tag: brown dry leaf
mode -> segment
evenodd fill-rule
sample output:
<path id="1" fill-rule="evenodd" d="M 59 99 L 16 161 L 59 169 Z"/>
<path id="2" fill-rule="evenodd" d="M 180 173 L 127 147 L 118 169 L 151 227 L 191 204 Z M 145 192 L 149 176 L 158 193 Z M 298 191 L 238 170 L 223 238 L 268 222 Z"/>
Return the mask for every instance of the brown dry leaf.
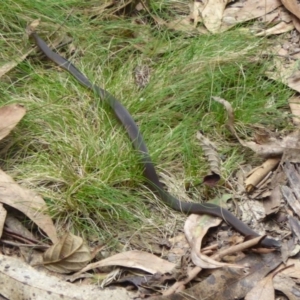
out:
<path id="1" fill-rule="evenodd" d="M 278 291 L 279 291 L 285 295 L 285 297 L 284 299 L 294 300 L 298 300 L 299 299 L 300 291 L 299 285 L 293 279 L 289 277 L 284 275 L 278 274 L 275 278 L 274 276 L 273 282 L 274 288 Z"/>
<path id="2" fill-rule="evenodd" d="M 266 15 L 274 10 L 278 7 L 282 5 L 281 0 L 263 0 L 265 1 L 257 0 L 247 0 L 245 1 L 237 1 L 229 7 L 225 9 L 223 16 L 223 22 L 221 27 L 221 31 L 227 30 L 231 27 L 236 25 L 236 24 L 258 18 Z"/>
<path id="3" fill-rule="evenodd" d="M 293 122 L 295 125 L 299 125 L 300 123 L 300 99 L 299 95 L 295 95 L 297 96 L 293 96 L 288 100 L 291 111 L 293 115 L 292 120 L 293 118 Z"/>
<path id="4" fill-rule="evenodd" d="M 26 109 L 21 105 L 17 104 L 14 104 L 10 105 L 4 106 L 0 108 L 0 140 L 7 136 L 23 117 L 26 113 Z"/>
<path id="5" fill-rule="evenodd" d="M 7 212 L 5 208 L 4 208 L 2 203 L 0 203 L 0 238 L 2 237 L 3 231 L 4 226 L 7 214 Z"/>
<path id="6" fill-rule="evenodd" d="M 184 226 L 184 231 L 187 239 L 191 247 L 191 258 L 194 264 L 199 267 L 207 269 L 217 268 L 222 267 L 240 267 L 233 264 L 229 264 L 218 262 L 200 252 L 201 248 L 202 241 L 208 230 L 212 227 L 218 226 L 222 221 L 222 219 L 210 216 L 205 215 L 201 215 L 191 214 L 187 219 Z M 220 199 L 216 199 L 211 202 L 216 202 L 222 206 L 233 196 L 226 194 Z"/>
<path id="7" fill-rule="evenodd" d="M 299 299 L 300 291 L 299 286 L 297 286 L 297 285 L 293 279 L 297 279 L 296 282 L 300 279 L 300 264 L 299 259 L 288 259 L 286 263 L 284 264 L 286 265 L 282 264 L 273 272 L 275 274 L 273 280 L 273 284 L 275 289 L 280 291 L 284 293 L 288 298 L 289 299 Z"/>
<path id="8" fill-rule="evenodd" d="M 202 2 L 198 1 L 194 1 L 191 5 L 191 11 L 190 15 L 194 22 L 194 27 L 195 29 L 199 21 L 202 21 L 201 12 L 203 10 L 204 4 Z"/>
<path id="9" fill-rule="evenodd" d="M 205 255 L 200 252 L 201 248 L 202 241 L 208 230 L 212 227 L 218 226 L 222 221 L 221 219 L 214 217 L 208 216 L 204 216 L 192 214 L 186 219 L 184 230 L 186 237 L 191 247 L 191 258 L 194 264 L 199 267 L 203 269 L 212 269 L 222 267 L 231 267 L 240 268 L 240 266 L 219 262 Z"/>
<path id="10" fill-rule="evenodd" d="M 246 192 L 250 192 L 260 183 L 261 183 L 264 178 L 279 164 L 280 160 L 279 158 L 271 158 L 266 161 L 260 166 L 251 171 L 247 176 L 247 178 L 244 183 L 246 188 Z"/>
<path id="11" fill-rule="evenodd" d="M 252 290 L 246 294 L 245 300 L 262 300 L 266 299 L 271 300 L 275 299 L 275 293 L 273 285 L 273 278 L 274 274 L 272 273 L 267 276 L 259 281 Z"/>
<path id="12" fill-rule="evenodd" d="M 70 277 L 70 281 L 76 280 L 81 274 L 85 272 L 93 269 L 98 268 L 109 266 L 121 266 L 131 268 L 140 269 L 152 274 L 159 272 L 162 273 L 170 272 L 176 265 L 160 258 L 152 254 L 145 252 L 132 250 L 134 251 L 129 251 L 117 254 L 105 259 L 98 262 L 94 263 L 88 265 L 80 271 Z"/>
<path id="13" fill-rule="evenodd" d="M 282 5 L 271 12 L 260 17 L 259 16 L 259 21 L 263 23 L 267 23 L 264 25 L 267 25 L 280 22 L 281 21 L 285 21 L 285 16 L 282 18 L 281 16 L 283 11 L 282 9 Z M 287 13 L 290 15 L 288 12 L 284 12 Z"/>
<path id="14" fill-rule="evenodd" d="M 262 31 L 256 34 L 256 36 L 267 36 L 271 35 L 280 34 L 287 32 L 288 32 L 294 29 L 294 25 L 291 19 L 291 22 L 287 23 L 285 22 L 281 22 L 278 24 L 277 24 L 271 28 Z"/>
<path id="15" fill-rule="evenodd" d="M 281 199 L 281 197 L 280 188 L 278 184 L 276 187 L 271 190 L 271 192 L 270 196 L 265 199 L 264 198 L 263 204 L 265 213 L 267 216 L 274 213 L 277 213 L 280 207 Z"/>
<path id="16" fill-rule="evenodd" d="M 204 177 L 204 183 L 205 183 L 210 186 L 214 186 L 220 179 L 220 173 L 221 175 L 220 166 L 220 160 L 219 156 L 217 152 L 217 148 L 214 143 L 213 143 L 200 132 L 198 131 L 196 136 L 198 140 L 199 140 L 203 150 L 208 160 L 208 162 L 210 166 L 210 170 L 212 174 L 208 175 Z"/>
<path id="17" fill-rule="evenodd" d="M 292 266 L 281 271 L 277 274 L 285 275 L 294 278 L 300 279 L 300 263 L 299 259 L 297 259 L 289 258 L 286 263 L 287 266 Z M 283 265 L 281 265 L 281 266 L 277 268 L 281 268 L 285 266 Z M 276 274 L 275 278 L 277 276 Z"/>
<path id="18" fill-rule="evenodd" d="M 44 213 L 47 209 L 46 204 L 43 199 L 32 191 L 21 187 L 9 176 L 0 169 L 0 202 L 15 208 L 23 213 L 42 229 L 49 237 L 53 243 L 57 243 L 57 235 L 56 230 L 50 217 Z"/>
<path id="19" fill-rule="evenodd" d="M 295 28 L 299 33 L 300 31 L 300 21 L 296 16 L 292 15 L 292 21 Z"/>
<path id="20" fill-rule="evenodd" d="M 272 48 L 269 47 L 268 52 L 274 54 L 276 59 L 273 59 L 272 70 L 266 72 L 267 76 L 272 79 L 283 83 L 287 85 L 292 89 L 300 93 L 300 72 L 295 64 L 294 59 L 288 60 L 285 58 L 289 56 L 289 52 L 284 46 L 278 45 Z M 295 50 L 295 55 L 292 55 L 291 58 L 298 59 L 297 47 Z"/>
<path id="21" fill-rule="evenodd" d="M 1 295 L 9 299 L 36 299 L 51 300 L 58 299 L 71 300 L 78 299 L 83 300 L 100 299 L 128 300 L 133 299 L 133 295 L 130 295 L 129 292 L 124 289 L 116 288 L 113 290 L 106 289 L 101 291 L 98 286 L 92 285 L 75 285 L 67 282 L 54 276 L 48 275 L 40 270 L 38 271 L 21 260 L 16 258 L 0 254 L 0 271 L 1 291 Z"/>
<path id="22" fill-rule="evenodd" d="M 89 248 L 85 245 L 82 238 L 74 235 L 70 233 L 66 233 L 63 238 L 47 250 L 43 255 L 43 265 L 51 271 L 59 273 L 68 273 L 77 271 L 81 269 L 91 260 L 91 256 Z"/>
<path id="23" fill-rule="evenodd" d="M 287 10 L 289 10 L 289 11 L 300 19 L 300 3 L 296 0 L 281 0 L 282 4 L 284 5 Z"/>
<path id="24" fill-rule="evenodd" d="M 294 64 L 290 64 L 290 67 L 285 69 L 286 70 L 282 70 L 283 72 L 279 75 L 282 75 L 282 82 L 286 84 L 292 89 L 293 89 L 298 92 L 300 92 L 300 71 L 296 70 L 297 71 L 292 71 L 292 74 L 290 73 L 292 68 L 293 70 L 294 68 Z M 276 75 L 276 77 L 275 80 L 277 77 Z"/>
<path id="25" fill-rule="evenodd" d="M 16 218 L 10 214 L 8 214 L 5 221 L 6 228 L 11 231 L 18 234 L 23 237 L 27 239 L 35 241 L 38 243 L 40 241 L 37 241 L 35 237 L 23 224 L 23 223 Z"/>
<path id="26" fill-rule="evenodd" d="M 215 33 L 219 32 L 222 22 L 223 15 L 225 8 L 227 4 L 231 0 L 208 0 L 207 4 L 204 8 L 202 12 L 202 18 L 204 23 L 206 27 L 211 33 Z"/>
<path id="27" fill-rule="evenodd" d="M 275 34 L 279 34 L 291 31 L 294 28 L 293 15 L 292 15 L 282 7 L 280 7 L 277 9 L 263 18 L 265 22 L 269 25 L 270 24 L 275 24 L 274 26 L 265 30 L 261 30 L 260 32 L 255 35 L 258 36 L 267 36 Z"/>
<path id="28" fill-rule="evenodd" d="M 252 141 L 244 141 L 240 139 L 235 130 L 234 125 L 234 116 L 233 109 L 230 103 L 222 98 L 216 97 L 212 97 L 212 99 L 221 104 L 225 107 L 228 117 L 227 126 L 230 131 L 244 147 L 247 147 L 259 155 L 265 157 L 273 157 L 282 155 L 286 149 L 291 149 L 300 150 L 300 132 L 296 131 L 287 136 L 280 140 L 275 138 L 270 138 L 268 142 L 264 144 L 258 144 Z"/>

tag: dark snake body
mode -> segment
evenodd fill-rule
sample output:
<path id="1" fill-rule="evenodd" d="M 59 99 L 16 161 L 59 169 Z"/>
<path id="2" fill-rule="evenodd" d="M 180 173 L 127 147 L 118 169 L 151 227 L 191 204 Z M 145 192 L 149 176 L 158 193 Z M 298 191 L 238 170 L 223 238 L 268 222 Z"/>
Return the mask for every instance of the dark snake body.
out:
<path id="1" fill-rule="evenodd" d="M 119 120 L 126 130 L 132 142 L 135 149 L 140 153 L 141 159 L 141 163 L 144 168 L 144 176 L 154 192 L 160 197 L 162 201 L 174 210 L 186 213 L 205 214 L 220 217 L 227 223 L 236 229 L 237 231 L 246 236 L 259 236 L 259 234 L 254 231 L 227 210 L 216 205 L 208 203 L 203 204 L 184 202 L 179 200 L 165 191 L 159 179 L 152 162 L 145 143 L 141 134 L 135 122 L 130 114 L 127 110 L 116 98 L 106 91 L 90 82 L 73 64 L 50 49 L 47 45 L 35 32 L 31 34 L 35 40 L 36 44 L 43 53 L 51 60 L 59 66 L 69 72 L 78 81 L 84 86 L 93 91 L 103 100 L 107 102 L 113 111 L 117 119 Z M 278 241 L 268 238 L 264 238 L 261 242 L 262 246 L 270 248 L 271 247 L 277 248 L 281 245 Z"/>

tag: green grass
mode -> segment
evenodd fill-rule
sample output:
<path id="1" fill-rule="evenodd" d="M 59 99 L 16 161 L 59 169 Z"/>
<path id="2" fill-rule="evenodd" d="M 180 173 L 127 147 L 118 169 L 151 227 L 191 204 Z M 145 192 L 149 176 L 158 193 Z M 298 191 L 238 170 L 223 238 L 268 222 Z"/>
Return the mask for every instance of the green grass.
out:
<path id="1" fill-rule="evenodd" d="M 4 1 L 0 9 L 0 23 L 2 35 L 0 65 L 18 57 L 30 49 L 32 42 L 27 40 L 24 31 L 27 24 L 37 18 L 42 19 L 37 31 L 47 41 L 66 36 L 72 37 L 76 55 L 72 57 L 62 50 L 61 54 L 66 56 L 94 82 L 114 95 L 127 107 L 139 126 L 158 171 L 167 174 L 182 194 L 185 182 L 191 184 L 195 202 L 205 194 L 205 189 L 194 188 L 209 170 L 195 134 L 200 129 L 207 137 L 216 142 L 223 159 L 222 169 L 225 179 L 250 157 L 254 157 L 250 151 L 244 149 L 234 140 L 226 129 L 226 113 L 220 104 L 212 102 L 211 96 L 219 96 L 231 102 L 235 110 L 237 128 L 245 137 L 254 135 L 251 124 L 257 123 L 274 128 L 274 123 L 279 124 L 276 128 L 281 129 L 288 125 L 281 113 L 287 109 L 287 99 L 292 93 L 284 86 L 265 77 L 266 63 L 258 58 L 269 41 L 252 37 L 237 28 L 218 35 L 190 36 L 154 26 L 150 21 L 144 25 L 133 23 L 134 17 L 112 14 L 113 7 L 98 15 L 92 14 L 92 8 L 99 5 L 99 1 L 82 2 L 78 0 L 66 1 Z M 124 130 L 114 117 L 109 108 L 92 93 L 84 88 L 67 73 L 61 70 L 51 62 L 33 54 L 9 73 L 4 76 L 0 84 L 1 104 L 20 103 L 26 106 L 28 113 L 10 136 L 1 142 L 1 167 L 19 182 L 41 194 L 45 199 L 58 228 L 66 228 L 89 237 L 95 235 L 107 238 L 120 232 L 133 231 L 149 224 L 163 227 L 168 220 L 159 200 L 146 188 L 137 156 Z M 139 90 L 134 82 L 132 74 L 136 64 L 150 60 L 152 70 L 151 81 L 145 89 Z M 156 0 L 151 4 L 152 13 L 165 18 L 172 17 L 165 2 Z"/>

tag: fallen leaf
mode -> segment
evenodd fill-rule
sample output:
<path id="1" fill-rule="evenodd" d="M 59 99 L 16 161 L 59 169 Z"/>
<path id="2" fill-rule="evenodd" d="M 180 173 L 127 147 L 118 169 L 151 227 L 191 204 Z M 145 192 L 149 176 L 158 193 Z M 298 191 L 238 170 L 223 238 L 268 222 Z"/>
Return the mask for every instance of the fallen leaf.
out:
<path id="1" fill-rule="evenodd" d="M 219 262 L 205 255 L 200 252 L 201 248 L 202 241 L 208 230 L 212 227 L 218 226 L 222 221 L 222 219 L 214 217 L 208 216 L 204 216 L 192 214 L 186 219 L 184 230 L 186 237 L 191 247 L 191 258 L 194 264 L 199 267 L 203 269 L 210 269 L 222 267 L 241 267 L 236 265 Z"/>
<path id="2" fill-rule="evenodd" d="M 282 264 L 278 269 L 283 267 L 286 265 L 292 267 L 286 268 L 279 273 L 275 276 L 276 278 L 279 274 L 281 275 L 285 275 L 293 278 L 300 279 L 300 262 L 298 258 L 289 258 L 285 264 L 285 265 Z"/>
<path id="3" fill-rule="evenodd" d="M 217 268 L 222 267 L 240 267 L 233 264 L 223 263 L 216 261 L 200 252 L 201 248 L 202 241 L 208 230 L 212 227 L 218 226 L 222 221 L 222 219 L 206 215 L 191 214 L 186 220 L 184 228 L 185 235 L 191 247 L 191 258 L 194 264 L 199 267 L 207 269 Z M 222 199 L 216 199 L 211 202 L 217 202 L 217 204 L 223 206 L 231 197 L 231 195 L 226 194 L 222 196 Z"/>
<path id="4" fill-rule="evenodd" d="M 271 300 L 275 299 L 275 293 L 273 285 L 273 272 L 266 277 L 262 279 L 252 288 L 250 292 L 248 292 L 245 298 L 245 300 L 260 300 L 266 299 Z"/>
<path id="5" fill-rule="evenodd" d="M 10 229 L 9 230 L 14 232 L 27 239 L 35 241 L 38 243 L 40 241 L 37 241 L 35 237 L 23 224 L 23 223 L 16 218 L 8 214 L 5 221 L 6 229 Z"/>
<path id="6" fill-rule="evenodd" d="M 62 238 L 62 239 L 55 244 L 46 251 L 43 256 L 43 265 L 51 271 L 59 273 L 68 273 L 77 271 L 83 268 L 91 259 L 91 255 L 89 249 L 85 244 L 82 238 L 74 235 L 70 233 L 66 233 Z"/>
<path id="7" fill-rule="evenodd" d="M 282 4 L 284 5 L 287 10 L 289 10 L 289 11 L 300 19 L 300 5 L 298 1 L 296 0 L 281 0 Z"/>
<path id="8" fill-rule="evenodd" d="M 13 257 L 10 257 L 0 254 L 0 271 L 1 291 L 1 295 L 9 299 L 41 299 L 45 300 L 62 299 L 70 300 L 79 299 L 85 300 L 96 299 L 130 300 L 134 296 L 129 294 L 125 289 L 116 288 L 113 290 L 102 290 L 98 287 L 94 285 L 82 285 L 80 286 L 65 282 L 65 281 L 46 274 L 40 270 L 38 271 L 21 260 Z"/>
<path id="9" fill-rule="evenodd" d="M 22 106 L 17 104 L 14 104 L 10 105 L 4 106 L 0 108 L 0 140 L 7 136 L 23 117 L 26 113 L 26 109 Z"/>
<path id="10" fill-rule="evenodd" d="M 162 273 L 170 272 L 175 266 L 175 264 L 171 263 L 160 258 L 152 254 L 145 252 L 132 250 L 134 251 L 129 251 L 117 254 L 105 259 L 95 263 L 90 264 L 75 274 L 70 277 L 71 281 L 75 280 L 81 274 L 92 269 L 99 268 L 107 266 L 121 266 L 131 268 L 140 269 L 152 274 L 159 272 Z"/>
<path id="11" fill-rule="evenodd" d="M 293 300 L 297 300 L 299 299 L 300 291 L 299 285 L 290 277 L 289 277 L 285 275 L 279 274 L 274 277 L 273 282 L 274 288 L 278 291 L 282 292 L 286 298 L 286 299 Z"/>
<path id="12" fill-rule="evenodd" d="M 294 25 L 292 21 L 288 23 L 284 22 L 281 22 L 270 28 L 262 31 L 256 34 L 256 36 L 267 36 L 271 35 L 280 34 L 287 32 L 288 32 L 294 29 Z"/>
<path id="13" fill-rule="evenodd" d="M 227 4 L 230 0 L 209 0 L 202 12 L 202 18 L 204 23 L 206 27 L 211 33 L 215 33 L 219 32 L 221 24 L 222 24 L 222 19 L 225 8 Z"/>
<path id="14" fill-rule="evenodd" d="M 192 18 L 194 23 L 194 27 L 195 29 L 199 21 L 202 21 L 201 12 L 202 11 L 204 6 L 202 2 L 198 1 L 194 1 L 191 5 L 191 11 L 190 16 L 191 14 L 191 20 Z"/>
<path id="15" fill-rule="evenodd" d="M 247 21 L 261 17 L 276 9 L 278 7 L 282 5 L 281 0 L 263 0 L 265 1 L 257 0 L 247 0 L 242 2 L 238 0 L 229 7 L 225 9 L 223 16 L 223 22 L 221 27 L 221 31 L 226 30 L 234 26 L 239 23 Z"/>
<path id="16" fill-rule="evenodd" d="M 299 33 L 300 31 L 300 21 L 296 16 L 292 15 L 292 21 L 295 28 Z"/>
<path id="17" fill-rule="evenodd" d="M 211 174 L 208 175 L 204 177 L 204 183 L 210 186 L 214 186 L 220 179 L 220 173 L 221 175 L 220 166 L 220 160 L 219 156 L 217 152 L 217 148 L 214 143 L 213 143 L 200 132 L 198 131 L 196 136 L 197 136 L 198 141 L 199 140 L 202 147 L 204 153 L 208 160 L 210 167 Z"/>
<path id="18" fill-rule="evenodd" d="M 44 201 L 40 196 L 31 191 L 27 189 L 23 188 L 19 185 L 9 176 L 0 169 L 0 202 L 15 208 L 23 213 L 41 228 L 49 237 L 53 243 L 57 242 L 57 237 L 56 230 L 53 224 L 52 220 L 45 212 L 47 209 L 46 203 Z"/>
<path id="19" fill-rule="evenodd" d="M 298 92 L 300 92 L 300 71 L 296 70 L 295 72 L 293 69 L 291 76 L 290 74 L 290 70 L 291 69 L 295 67 L 294 66 L 292 63 L 290 68 L 285 70 L 279 75 L 281 75 L 283 79 L 282 82 L 286 84 L 292 89 L 293 89 Z"/>
<path id="20" fill-rule="evenodd" d="M 270 196 L 266 198 L 263 202 L 264 209 L 265 213 L 267 216 L 274 213 L 277 213 L 280 207 L 281 199 L 281 197 L 280 188 L 278 184 L 276 187 L 271 190 L 271 192 Z"/>

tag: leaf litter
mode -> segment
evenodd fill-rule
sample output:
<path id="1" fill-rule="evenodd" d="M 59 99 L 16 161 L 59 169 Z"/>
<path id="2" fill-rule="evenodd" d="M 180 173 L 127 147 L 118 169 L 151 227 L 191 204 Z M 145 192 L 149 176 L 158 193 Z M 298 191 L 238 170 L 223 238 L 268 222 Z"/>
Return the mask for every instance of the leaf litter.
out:
<path id="1" fill-rule="evenodd" d="M 272 0 L 262 1 L 251 0 L 241 1 L 228 1 L 209 0 L 201 2 L 195 1 L 189 6 L 190 12 L 170 22 L 157 17 L 151 16 L 154 21 L 175 31 L 182 31 L 193 34 L 202 34 L 208 32 L 216 33 L 224 31 L 242 22 L 257 19 L 251 31 L 259 35 L 271 35 L 299 29 L 299 4 L 295 1 Z M 254 178 L 249 179 L 244 182 L 246 192 L 254 198 L 269 198 L 274 205 L 269 208 L 270 213 L 274 213 L 284 198 L 299 216 L 298 199 L 299 171 L 298 164 L 293 153 L 299 150 L 299 133 L 295 132 L 282 138 L 267 137 L 266 141 L 261 143 L 245 141 L 238 136 L 234 127 L 233 109 L 227 101 L 218 97 L 212 98 L 224 105 L 228 115 L 228 126 L 230 131 L 242 146 L 249 148 L 257 154 L 268 159 L 266 163 L 257 168 Z M 22 188 L 10 177 L 1 171 L 1 182 L 0 193 L 3 203 L 13 207 L 22 212 L 34 222 L 47 234 L 54 244 L 44 254 L 44 263 L 51 271 L 65 273 L 77 271 L 90 260 L 90 251 L 81 238 L 67 233 L 59 241 L 51 218 L 46 213 L 46 205 L 42 198 L 30 191 Z M 243 266 L 248 264 L 252 269 L 249 274 L 241 279 L 241 273 L 236 269 L 236 286 L 221 279 L 233 279 L 225 267 L 213 273 L 217 280 L 215 285 L 210 285 L 215 291 L 207 289 L 210 284 L 205 281 L 186 291 L 190 295 L 203 295 L 204 290 L 207 294 L 206 300 L 219 294 L 218 299 L 225 299 L 227 285 L 234 293 L 232 297 L 244 297 L 249 300 L 264 294 L 269 300 L 274 296 L 273 277 L 272 273 L 264 279 L 264 276 L 273 270 L 281 261 L 277 254 L 272 253 L 264 256 L 246 255 L 241 261 Z M 174 271 L 175 264 L 148 253 L 140 251 L 130 251 L 117 254 L 98 262 L 86 266 L 72 277 L 80 276 L 88 270 L 110 266 L 120 266 L 137 269 L 150 273 L 166 273 Z M 224 267 L 227 263 L 220 263 L 204 258 L 200 251 L 202 241 L 209 227 L 220 221 L 215 218 L 200 230 L 195 227 L 189 227 L 191 220 L 186 221 L 190 232 L 186 233 L 192 249 L 191 258 L 197 266 L 191 271 L 186 271 L 187 279 L 169 289 L 165 295 L 180 291 L 200 272 L 202 267 Z M 291 42 L 287 52 L 285 47 L 274 47 L 273 54 L 269 48 L 270 53 L 279 57 L 275 68 L 281 72 L 279 77 L 271 68 L 266 75 L 273 79 L 283 82 L 296 91 L 300 91 L 299 84 L 300 72 L 294 69 L 294 62 L 298 56 L 296 46 Z M 25 109 L 21 106 L 15 105 L 0 109 L 2 125 L 0 138 L 6 137 L 25 113 Z M 212 172 L 221 177 L 220 167 L 216 164 L 219 158 L 216 150 L 203 135 L 200 140 L 207 147 L 204 151 L 208 156 Z M 99 6 L 99 13 L 103 13 L 108 8 L 116 14 L 133 4 L 129 1 L 119 6 L 114 7 L 115 3 L 112 1 Z M 14 63 L 9 63 L 0 68 L 0 74 L 4 75 L 28 56 L 29 51 Z M 297 99 L 291 98 L 290 101 L 293 110 L 295 124 L 299 116 Z M 287 280 L 299 273 L 300 267 L 295 263 L 293 267 L 295 271 L 285 274 Z M 10 280 L 8 286 L 12 286 L 16 283 L 12 276 L 2 271 L 5 280 Z M 278 188 L 273 196 L 268 190 L 281 183 L 281 192 Z M 260 30 L 254 27 L 259 23 L 273 27 Z M 140 10 L 145 10 L 147 3 L 136 1 L 135 5 L 140 5 Z M 298 219 L 293 218 L 293 227 L 297 236 Z M 2 205 L 3 211 L 1 221 L 3 229 L 6 212 Z M 274 176 L 284 172 L 286 178 L 282 180 Z M 63 288 L 70 294 L 74 284 Z M 19 289 L 25 295 L 23 283 L 18 279 L 19 284 L 23 284 Z M 35 282 L 25 283 L 34 289 Z M 36 271 L 27 266 L 31 275 Z M 296 255 L 292 250 L 286 256 Z M 291 289 L 282 289 L 287 293 L 291 293 Z M 246 284 L 242 280 L 252 278 Z M 255 291 L 253 287 L 254 283 L 258 283 Z M 271 261 L 272 263 L 263 262 L 263 259 Z M 227 265 L 236 267 L 236 263 Z M 8 263 L 13 265 L 13 259 Z M 292 58 L 287 62 L 286 57 Z M 7 290 L 8 298 L 11 294 Z M 289 286 L 293 286 L 288 280 Z M 287 211 L 287 215 L 292 213 Z"/>
<path id="2" fill-rule="evenodd" d="M 43 264 L 48 270 L 59 273 L 68 273 L 75 272 L 81 269 L 86 266 L 91 259 L 91 255 L 90 250 L 84 242 L 82 238 L 74 235 L 70 233 L 66 233 L 59 241 L 48 249 L 43 255 Z"/>

